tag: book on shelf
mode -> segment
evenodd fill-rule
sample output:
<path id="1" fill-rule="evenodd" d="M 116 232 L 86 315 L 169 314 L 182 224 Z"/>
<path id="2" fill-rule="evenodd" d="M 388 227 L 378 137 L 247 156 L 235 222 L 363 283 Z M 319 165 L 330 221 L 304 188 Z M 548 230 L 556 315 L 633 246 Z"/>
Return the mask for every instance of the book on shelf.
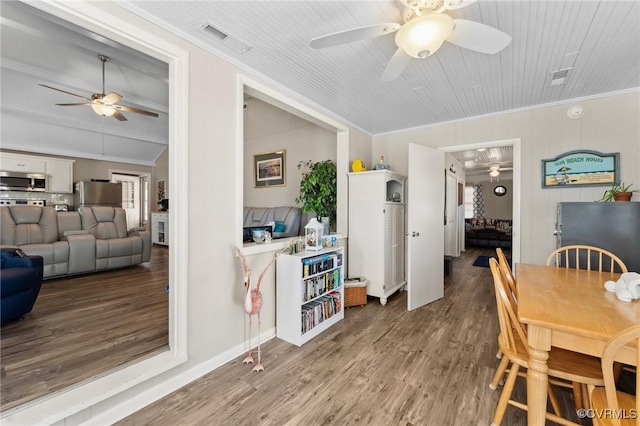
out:
<path id="1" fill-rule="evenodd" d="M 313 301 L 307 304 L 303 305 L 301 313 L 301 331 L 303 334 L 314 328 L 325 320 L 340 312 L 342 308 L 341 303 L 341 295 L 337 292 L 332 292 Z"/>

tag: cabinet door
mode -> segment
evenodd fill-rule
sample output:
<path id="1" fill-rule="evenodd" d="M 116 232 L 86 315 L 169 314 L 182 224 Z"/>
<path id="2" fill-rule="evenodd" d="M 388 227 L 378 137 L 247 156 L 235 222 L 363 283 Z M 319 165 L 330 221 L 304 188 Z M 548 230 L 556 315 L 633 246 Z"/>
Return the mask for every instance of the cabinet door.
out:
<path id="1" fill-rule="evenodd" d="M 3 153 L 0 157 L 0 171 L 7 171 L 27 173 L 46 173 L 46 164 L 44 160 L 36 157 L 32 158 L 25 156 L 6 154 Z"/>
<path id="2" fill-rule="evenodd" d="M 393 283 L 396 285 L 405 282 L 405 245 L 404 238 L 405 234 L 404 217 L 405 214 L 403 205 L 398 205 L 394 207 L 393 230 Z"/>
<path id="3" fill-rule="evenodd" d="M 46 160 L 47 184 L 47 191 L 54 193 L 73 193 L 73 162 L 58 160 Z"/>

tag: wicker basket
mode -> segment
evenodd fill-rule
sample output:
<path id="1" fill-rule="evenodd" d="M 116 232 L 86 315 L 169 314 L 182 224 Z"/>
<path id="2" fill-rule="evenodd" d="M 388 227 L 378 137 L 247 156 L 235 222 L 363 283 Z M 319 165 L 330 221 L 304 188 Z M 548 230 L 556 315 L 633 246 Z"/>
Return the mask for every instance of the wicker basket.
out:
<path id="1" fill-rule="evenodd" d="M 367 297 L 366 290 L 367 280 L 361 277 L 357 278 L 349 279 L 345 280 L 344 305 L 345 307 L 358 306 L 364 306 L 367 302 Z"/>

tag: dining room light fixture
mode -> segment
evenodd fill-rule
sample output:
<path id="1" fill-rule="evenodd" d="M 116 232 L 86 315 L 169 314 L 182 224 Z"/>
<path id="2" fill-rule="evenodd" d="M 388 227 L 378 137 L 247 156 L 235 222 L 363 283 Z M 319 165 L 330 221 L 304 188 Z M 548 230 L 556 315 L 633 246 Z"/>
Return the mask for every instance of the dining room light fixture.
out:
<path id="1" fill-rule="evenodd" d="M 452 18 L 446 14 L 432 13 L 427 14 L 416 18 L 404 24 L 396 34 L 395 40 L 397 45 L 401 48 L 410 56 L 416 58 L 425 58 L 436 52 L 454 29 L 454 23 Z"/>

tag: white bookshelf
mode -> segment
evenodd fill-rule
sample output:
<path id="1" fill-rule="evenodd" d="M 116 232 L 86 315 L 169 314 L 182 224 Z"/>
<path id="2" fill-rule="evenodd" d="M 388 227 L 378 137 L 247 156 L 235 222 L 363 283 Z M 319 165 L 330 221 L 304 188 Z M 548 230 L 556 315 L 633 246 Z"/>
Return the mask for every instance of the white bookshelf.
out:
<path id="1" fill-rule="evenodd" d="M 344 296 L 343 292 L 344 272 L 344 249 L 340 247 L 332 247 L 317 251 L 305 251 L 295 254 L 282 254 L 277 258 L 276 287 L 276 296 L 277 300 L 276 319 L 277 337 L 293 344 L 300 346 L 321 333 L 344 318 Z"/>

